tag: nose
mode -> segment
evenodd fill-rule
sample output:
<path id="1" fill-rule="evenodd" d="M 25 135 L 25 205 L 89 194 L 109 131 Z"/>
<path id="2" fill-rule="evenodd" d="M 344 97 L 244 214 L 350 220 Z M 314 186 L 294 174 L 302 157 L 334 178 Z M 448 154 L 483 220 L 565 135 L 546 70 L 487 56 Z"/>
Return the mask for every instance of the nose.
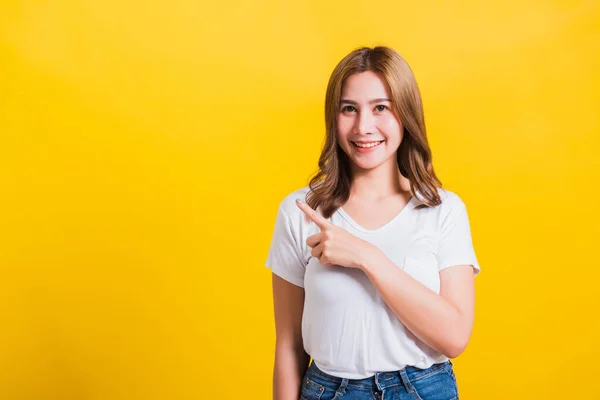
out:
<path id="1" fill-rule="evenodd" d="M 374 118 L 373 114 L 369 111 L 361 111 L 356 119 L 355 132 L 357 134 L 369 134 L 374 132 Z"/>

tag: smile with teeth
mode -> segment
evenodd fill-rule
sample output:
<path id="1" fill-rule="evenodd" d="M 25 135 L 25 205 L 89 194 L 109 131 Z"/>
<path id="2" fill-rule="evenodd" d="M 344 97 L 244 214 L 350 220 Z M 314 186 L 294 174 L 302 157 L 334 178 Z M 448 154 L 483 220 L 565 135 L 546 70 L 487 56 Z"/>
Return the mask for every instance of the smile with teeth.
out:
<path id="1" fill-rule="evenodd" d="M 355 142 L 351 142 L 356 146 L 362 148 L 369 148 L 374 147 L 378 145 L 384 141 L 376 141 L 378 142 L 361 143 Z"/>

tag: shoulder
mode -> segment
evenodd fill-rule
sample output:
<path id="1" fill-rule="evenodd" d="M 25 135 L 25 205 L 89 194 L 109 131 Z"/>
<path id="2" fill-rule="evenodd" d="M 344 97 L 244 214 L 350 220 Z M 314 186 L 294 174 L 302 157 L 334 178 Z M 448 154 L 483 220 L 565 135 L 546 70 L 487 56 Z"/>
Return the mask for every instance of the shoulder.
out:
<path id="1" fill-rule="evenodd" d="M 466 210 L 466 206 L 464 202 L 460 196 L 456 193 L 452 191 L 442 188 L 438 188 L 437 190 L 441 200 L 441 204 L 435 207 L 436 212 L 434 214 L 441 220 L 445 220 L 448 216 L 453 215 L 460 214 Z"/>
<path id="2" fill-rule="evenodd" d="M 278 219 L 286 224 L 289 233 L 295 237 L 300 246 L 305 247 L 305 239 L 318 231 L 318 227 L 316 225 L 306 221 L 303 211 L 296 205 L 296 199 L 306 202 L 306 198 L 310 190 L 309 186 L 305 186 L 285 195 L 279 203 L 278 214 Z"/>
<path id="3" fill-rule="evenodd" d="M 447 209 L 448 208 L 458 207 L 465 206 L 465 204 L 460 196 L 456 193 L 452 191 L 442 188 L 438 188 L 437 190 L 442 202 L 440 206 Z"/>
<path id="4" fill-rule="evenodd" d="M 293 215 L 301 212 L 301 211 L 296 204 L 295 200 L 299 199 L 306 202 L 306 197 L 309 191 L 309 187 L 305 186 L 290 193 L 286 195 L 282 199 L 279 204 L 280 209 L 288 215 Z"/>
<path id="5" fill-rule="evenodd" d="M 296 204 L 296 199 L 306 202 L 306 197 L 310 190 L 309 186 L 307 185 L 292 192 L 285 195 L 279 204 L 279 213 L 283 213 L 287 217 L 288 217 L 294 226 L 300 227 L 303 223 L 304 216 L 302 211 Z"/>

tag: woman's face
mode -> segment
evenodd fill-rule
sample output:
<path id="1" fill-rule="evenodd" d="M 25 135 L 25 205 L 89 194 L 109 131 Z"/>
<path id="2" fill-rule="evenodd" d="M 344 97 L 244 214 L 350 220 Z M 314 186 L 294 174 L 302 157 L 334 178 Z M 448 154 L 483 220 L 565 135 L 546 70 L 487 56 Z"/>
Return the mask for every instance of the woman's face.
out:
<path id="1" fill-rule="evenodd" d="M 402 140 L 403 129 L 401 124 L 392 111 L 389 93 L 383 81 L 371 70 L 349 76 L 343 86 L 339 111 L 337 117 L 337 138 L 340 146 L 357 167 L 364 169 L 373 169 L 390 160 L 396 164 L 396 152 Z M 370 148 L 358 147 L 362 142 Z"/>

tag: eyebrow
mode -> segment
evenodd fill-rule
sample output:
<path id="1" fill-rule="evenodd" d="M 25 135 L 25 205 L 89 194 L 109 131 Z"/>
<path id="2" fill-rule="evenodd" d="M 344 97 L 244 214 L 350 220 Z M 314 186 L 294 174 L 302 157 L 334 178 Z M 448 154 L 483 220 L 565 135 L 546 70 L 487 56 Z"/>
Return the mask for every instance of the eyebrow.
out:
<path id="1" fill-rule="evenodd" d="M 378 98 L 369 101 L 369 104 L 371 104 L 379 102 L 391 102 L 391 100 L 387 98 Z M 346 103 L 354 105 L 357 105 L 358 103 L 352 100 L 346 99 L 341 99 L 340 101 L 340 105 L 342 103 Z"/>

